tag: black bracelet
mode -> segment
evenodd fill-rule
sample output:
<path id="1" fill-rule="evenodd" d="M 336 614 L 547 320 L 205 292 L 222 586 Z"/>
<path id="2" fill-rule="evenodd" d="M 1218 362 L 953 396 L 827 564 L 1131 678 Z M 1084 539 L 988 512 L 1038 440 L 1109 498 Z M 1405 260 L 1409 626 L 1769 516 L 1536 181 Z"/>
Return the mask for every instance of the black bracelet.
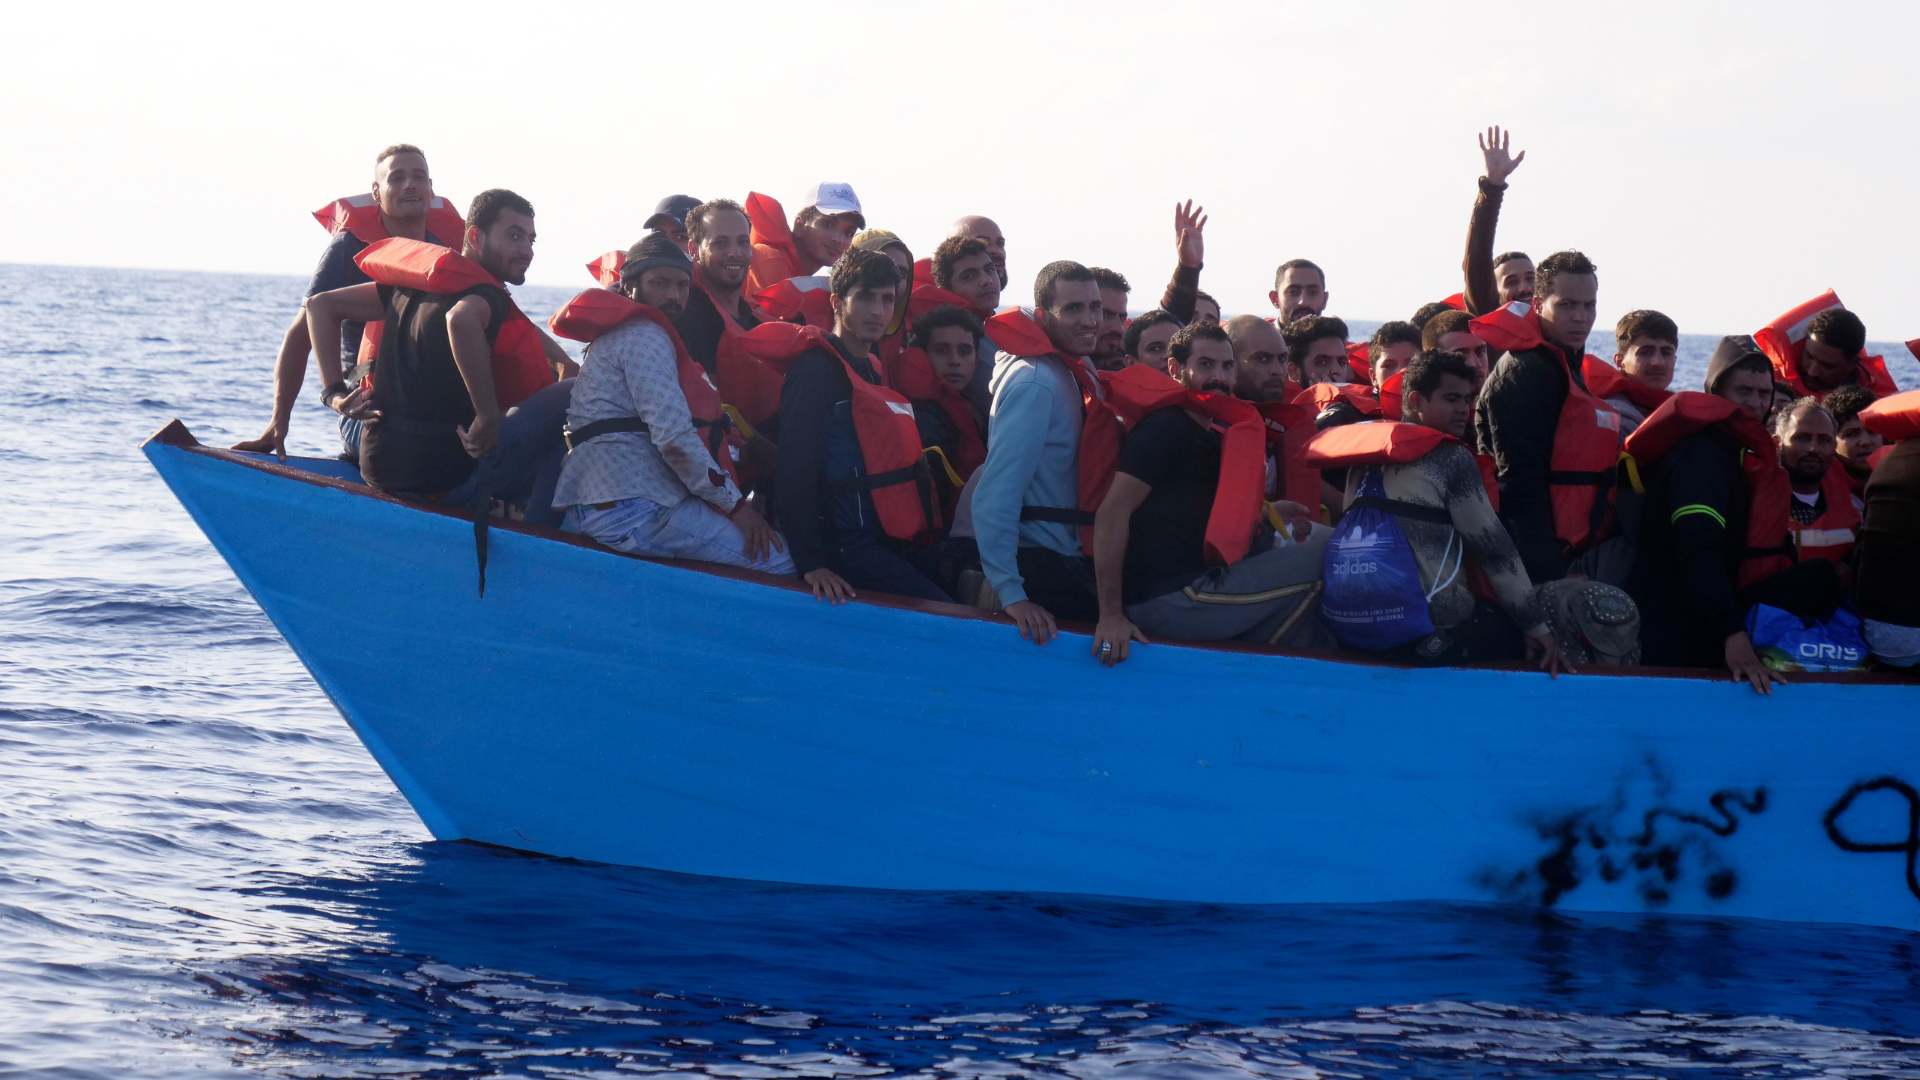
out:
<path id="1" fill-rule="evenodd" d="M 351 388 L 344 378 L 322 390 L 322 403 L 329 408 L 334 408 L 334 399 L 336 395 L 343 396 L 351 392 Z"/>

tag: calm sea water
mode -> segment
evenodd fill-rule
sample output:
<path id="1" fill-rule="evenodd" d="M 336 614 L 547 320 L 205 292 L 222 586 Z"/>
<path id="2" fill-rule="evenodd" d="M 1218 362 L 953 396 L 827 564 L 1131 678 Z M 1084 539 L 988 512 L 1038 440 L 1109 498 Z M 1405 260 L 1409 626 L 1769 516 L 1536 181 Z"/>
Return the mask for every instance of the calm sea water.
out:
<path id="1" fill-rule="evenodd" d="M 1920 1076 L 1920 936 L 1890 931 L 1703 920 L 1574 917 L 1489 906 L 1221 907 L 1025 896 L 895 894 L 755 885 L 561 861 L 427 839 L 426 833 L 135 449 L 140 440 L 177 415 L 210 444 L 256 435 L 267 417 L 271 355 L 302 288 L 298 279 L 0 266 L 0 1076 L 622 1076 L 674 1070 L 726 1077 L 934 1075 L 1198 1076 L 1226 1072 L 1279 1077 L 1530 1075 Z M 330 451 L 334 432 L 310 387 L 294 423 L 296 452 Z M 1692 338 L 1679 382 L 1695 384 L 1711 338 Z M 524 306 L 542 316 L 565 298 L 562 290 L 523 289 Z M 1920 372 L 1902 358 L 1896 377 L 1920 385 Z"/>

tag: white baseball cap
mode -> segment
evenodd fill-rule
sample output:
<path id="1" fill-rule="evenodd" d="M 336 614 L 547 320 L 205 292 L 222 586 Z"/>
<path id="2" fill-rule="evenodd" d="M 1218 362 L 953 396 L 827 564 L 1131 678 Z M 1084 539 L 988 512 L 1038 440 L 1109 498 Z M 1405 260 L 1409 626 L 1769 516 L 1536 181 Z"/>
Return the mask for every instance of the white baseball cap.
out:
<path id="1" fill-rule="evenodd" d="M 821 182 L 814 189 L 806 205 L 818 208 L 822 213 L 830 215 L 845 213 L 863 213 L 859 199 L 850 185 L 842 182 Z"/>

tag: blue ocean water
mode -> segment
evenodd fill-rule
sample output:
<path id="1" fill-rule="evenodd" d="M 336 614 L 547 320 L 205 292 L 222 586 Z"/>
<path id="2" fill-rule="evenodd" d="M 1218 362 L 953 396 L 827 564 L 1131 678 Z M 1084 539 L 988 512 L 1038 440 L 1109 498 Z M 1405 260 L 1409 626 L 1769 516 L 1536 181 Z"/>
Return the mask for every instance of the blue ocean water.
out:
<path id="1" fill-rule="evenodd" d="M 302 287 L 298 279 L 0 265 L 0 892 L 0 1076 L 618 1076 L 671 1071 L 740 1078 L 799 1075 L 1338 1076 L 1592 1075 L 1920 1076 L 1920 937 L 1895 931 L 1698 919 L 1574 916 L 1487 905 L 1228 907 L 1017 895 L 901 894 L 749 884 L 555 860 L 427 839 L 425 831 L 134 448 L 175 415 L 211 444 L 256 435 L 268 416 L 270 358 Z M 294 421 L 295 452 L 332 450 L 335 430 L 309 387 Z M 1689 338 L 1678 384 L 1694 385 L 1713 338 Z M 523 305 L 542 316 L 565 298 L 565 290 L 522 289 Z M 1920 384 L 1913 362 L 1889 350 L 1902 385 Z"/>

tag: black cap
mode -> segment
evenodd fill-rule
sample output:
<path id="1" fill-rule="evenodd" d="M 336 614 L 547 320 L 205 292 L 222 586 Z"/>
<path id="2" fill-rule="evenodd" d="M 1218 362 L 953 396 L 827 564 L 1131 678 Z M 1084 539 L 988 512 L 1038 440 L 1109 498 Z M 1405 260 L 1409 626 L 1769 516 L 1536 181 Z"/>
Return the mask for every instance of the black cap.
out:
<path id="1" fill-rule="evenodd" d="M 621 268 L 621 278 L 624 283 L 635 282 L 646 270 L 661 267 L 678 269 L 691 275 L 693 264 L 681 246 L 664 233 L 653 231 L 628 248 L 626 259 Z"/>
<path id="2" fill-rule="evenodd" d="M 693 209 L 701 204 L 701 200 L 685 195 L 671 195 L 661 200 L 656 206 L 653 213 L 643 224 L 643 228 L 651 230 L 660 228 L 662 224 L 669 221 L 684 228 L 687 214 Z"/>
<path id="3" fill-rule="evenodd" d="M 1771 373 L 1771 362 L 1760 349 L 1752 337 L 1747 335 L 1730 335 L 1722 338 L 1717 345 L 1707 365 L 1704 389 L 1709 393 L 1717 393 L 1716 387 L 1729 370 L 1750 357 L 1758 357 Z"/>

